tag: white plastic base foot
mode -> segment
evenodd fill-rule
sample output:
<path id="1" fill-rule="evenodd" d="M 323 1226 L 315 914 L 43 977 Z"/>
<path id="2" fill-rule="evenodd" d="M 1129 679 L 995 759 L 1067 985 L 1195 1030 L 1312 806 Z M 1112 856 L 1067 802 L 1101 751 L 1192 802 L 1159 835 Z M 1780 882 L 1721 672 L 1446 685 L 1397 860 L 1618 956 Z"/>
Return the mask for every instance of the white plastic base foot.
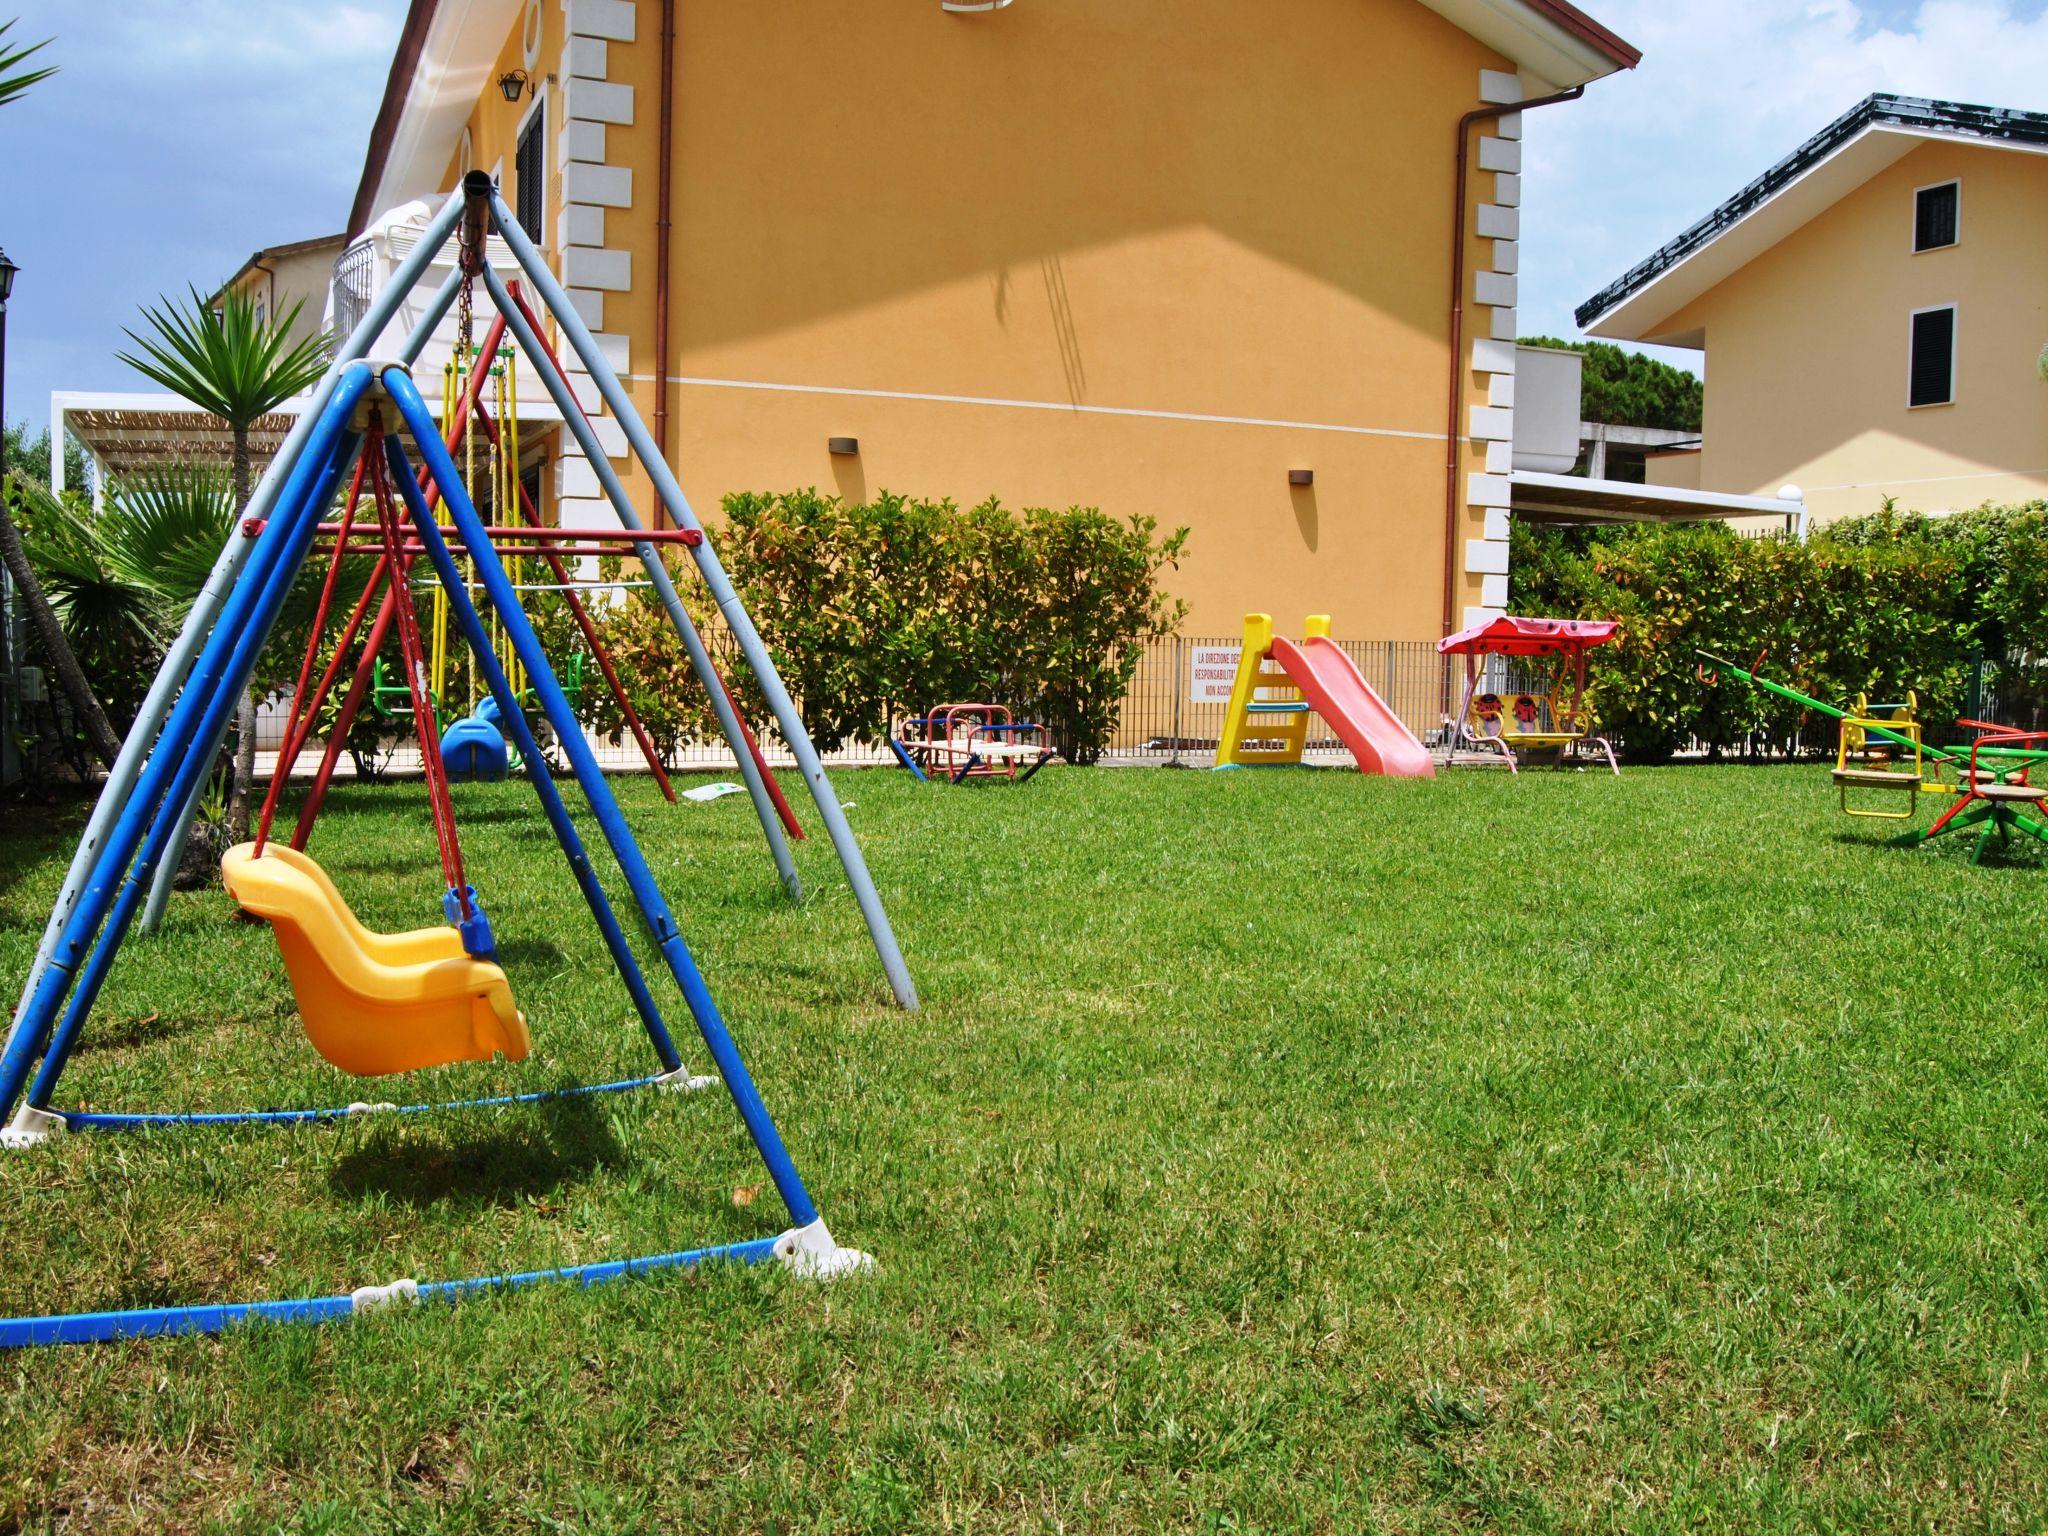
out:
<path id="1" fill-rule="evenodd" d="M 368 1286 L 355 1289 L 350 1293 L 351 1311 L 358 1314 L 385 1310 L 400 1304 L 410 1305 L 418 1302 L 418 1284 L 413 1278 L 403 1278 L 383 1286 Z"/>
<path id="2" fill-rule="evenodd" d="M 23 1102 L 19 1107 L 13 1121 L 0 1132 L 0 1146 L 9 1149 L 24 1149 L 38 1145 L 53 1136 L 68 1132 L 68 1124 L 61 1114 L 35 1108 Z"/>
<path id="3" fill-rule="evenodd" d="M 656 1077 L 652 1082 L 658 1091 L 669 1093 L 696 1093 L 720 1086 L 722 1080 L 714 1075 L 692 1074 L 687 1066 L 682 1066 L 674 1070 Z"/>
<path id="4" fill-rule="evenodd" d="M 391 1102 L 374 1102 L 356 1101 L 346 1106 L 345 1114 L 352 1116 L 396 1111 L 397 1105 Z"/>
<path id="5" fill-rule="evenodd" d="M 821 1217 L 806 1227 L 789 1229 L 778 1238 L 774 1249 L 775 1257 L 800 1278 L 828 1281 L 852 1274 L 873 1272 L 875 1260 L 868 1253 L 837 1245 Z"/>

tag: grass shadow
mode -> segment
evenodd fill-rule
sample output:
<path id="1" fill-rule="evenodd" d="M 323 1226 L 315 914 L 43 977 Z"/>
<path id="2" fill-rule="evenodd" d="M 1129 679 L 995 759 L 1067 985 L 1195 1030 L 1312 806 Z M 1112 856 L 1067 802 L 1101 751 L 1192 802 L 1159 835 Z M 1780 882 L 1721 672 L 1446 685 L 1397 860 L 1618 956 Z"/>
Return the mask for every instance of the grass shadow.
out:
<path id="1" fill-rule="evenodd" d="M 595 1097 L 551 1099 L 514 1124 L 475 1136 L 419 1136 L 386 1124 L 338 1161 L 329 1177 L 330 1188 L 350 1200 L 381 1196 L 416 1208 L 437 1207 L 457 1209 L 518 1206 L 531 1198 L 581 1182 L 597 1172 L 621 1169 L 628 1159 Z"/>

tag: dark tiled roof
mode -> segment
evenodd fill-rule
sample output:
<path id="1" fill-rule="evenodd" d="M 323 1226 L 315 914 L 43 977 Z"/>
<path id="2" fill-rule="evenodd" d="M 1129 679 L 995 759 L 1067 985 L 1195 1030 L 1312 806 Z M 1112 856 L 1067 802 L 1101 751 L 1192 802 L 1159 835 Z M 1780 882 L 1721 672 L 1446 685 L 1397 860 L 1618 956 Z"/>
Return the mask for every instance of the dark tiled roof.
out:
<path id="1" fill-rule="evenodd" d="M 2048 145 L 2048 114 L 1882 94 L 1872 94 L 1718 208 L 1577 308 L 1575 318 L 1582 330 L 1716 238 L 1869 127 L 1889 125 L 1997 142 Z"/>

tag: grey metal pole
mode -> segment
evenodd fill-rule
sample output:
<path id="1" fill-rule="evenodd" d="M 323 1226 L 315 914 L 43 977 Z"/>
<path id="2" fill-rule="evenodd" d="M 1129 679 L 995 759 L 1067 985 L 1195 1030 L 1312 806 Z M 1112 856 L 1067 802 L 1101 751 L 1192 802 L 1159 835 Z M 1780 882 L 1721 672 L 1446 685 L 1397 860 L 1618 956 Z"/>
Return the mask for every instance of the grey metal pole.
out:
<path id="1" fill-rule="evenodd" d="M 91 869 L 95 854 L 126 801 L 158 730 L 248 555 L 252 541 L 236 533 L 227 541 L 164 661 L 108 774 L 30 968 L 20 1003 L 25 1008 Z M 461 197 L 451 196 L 388 286 L 344 342 L 326 376 L 316 385 L 309 405 L 262 476 L 243 517 L 266 518 L 284 481 L 277 468 L 298 455 L 346 362 L 367 352 L 444 239 L 461 211 Z"/>
<path id="2" fill-rule="evenodd" d="M 181 809 L 178 825 L 155 874 L 145 909 L 138 921 L 142 933 L 155 933 L 161 925 L 199 806 L 208 785 L 204 777 L 196 782 L 191 796 Z M 414 362 L 453 303 L 459 288 L 459 272 L 451 272 L 409 333 L 400 354 L 408 364 Z M 228 727 L 226 723 L 209 750 L 217 759 L 225 744 Z M 318 392 L 309 403 L 307 421 L 325 399 Z M 400 274 L 396 274 L 384 292 L 397 291 Z M 377 331 L 363 340 L 363 353 L 376 340 Z M 349 338 L 352 345 L 361 334 L 361 325 Z M 337 364 L 348 360 L 337 357 Z"/>
<path id="3" fill-rule="evenodd" d="M 761 639 L 707 538 L 691 550 L 699 569 L 776 716 L 780 731 L 798 762 L 863 915 L 897 1001 L 907 1010 L 917 1008 L 916 991 L 860 850 L 803 723 Z M 702 526 L 663 455 L 563 289 L 496 189 L 490 191 L 493 222 L 543 299 L 626 434 L 670 516 L 680 527 L 702 531 Z M 668 358 L 655 359 L 658 387 L 665 387 Z"/>
<path id="4" fill-rule="evenodd" d="M 658 550 L 649 542 L 633 545 L 672 624 L 683 641 L 701 685 L 705 688 L 748 790 L 783 885 L 791 900 L 802 899 L 800 878 L 759 764 L 747 748 L 735 707 L 721 685 L 708 650 L 680 598 Z M 509 327 L 535 365 L 621 521 L 628 529 L 640 529 L 643 525 L 586 416 L 566 382 L 547 362 L 541 342 L 507 291 L 502 279 L 486 265 L 483 270 L 486 286 Z"/>

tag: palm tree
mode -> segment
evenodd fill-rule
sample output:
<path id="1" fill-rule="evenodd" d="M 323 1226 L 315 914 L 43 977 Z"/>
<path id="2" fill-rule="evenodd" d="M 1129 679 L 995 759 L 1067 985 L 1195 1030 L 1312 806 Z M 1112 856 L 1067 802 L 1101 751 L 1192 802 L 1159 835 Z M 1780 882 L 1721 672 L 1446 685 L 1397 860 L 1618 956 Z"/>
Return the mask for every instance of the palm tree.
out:
<path id="1" fill-rule="evenodd" d="M 190 308 L 167 299 L 143 311 L 150 335 L 126 332 L 142 354 L 118 353 L 117 357 L 159 384 L 226 422 L 233 436 L 231 470 L 236 513 L 247 506 L 251 491 L 250 430 L 256 421 L 319 380 L 332 353 L 332 337 L 324 331 L 294 344 L 289 336 L 303 305 L 266 318 L 258 311 L 253 295 L 230 289 L 211 305 L 192 287 Z M 237 841 L 247 835 L 255 750 L 255 712 L 253 692 L 246 688 L 238 705 L 235 771 L 228 815 L 230 833 Z"/>

